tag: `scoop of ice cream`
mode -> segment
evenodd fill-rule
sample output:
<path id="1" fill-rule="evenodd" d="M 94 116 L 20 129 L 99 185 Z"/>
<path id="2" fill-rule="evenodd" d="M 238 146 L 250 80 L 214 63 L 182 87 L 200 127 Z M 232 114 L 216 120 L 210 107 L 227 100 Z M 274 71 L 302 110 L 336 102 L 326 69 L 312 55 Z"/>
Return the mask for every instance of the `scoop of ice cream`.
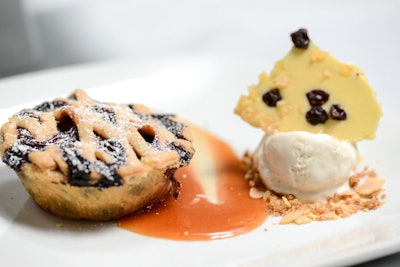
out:
<path id="1" fill-rule="evenodd" d="M 355 145 L 345 141 L 340 141 L 329 135 L 325 134 L 316 134 L 303 131 L 293 131 L 291 132 L 280 132 L 268 135 L 265 135 L 255 153 L 255 159 L 262 180 L 268 188 L 278 193 L 288 194 L 292 194 L 302 201 L 322 201 L 334 194 L 349 190 L 349 185 L 348 180 L 357 167 L 358 155 Z"/>

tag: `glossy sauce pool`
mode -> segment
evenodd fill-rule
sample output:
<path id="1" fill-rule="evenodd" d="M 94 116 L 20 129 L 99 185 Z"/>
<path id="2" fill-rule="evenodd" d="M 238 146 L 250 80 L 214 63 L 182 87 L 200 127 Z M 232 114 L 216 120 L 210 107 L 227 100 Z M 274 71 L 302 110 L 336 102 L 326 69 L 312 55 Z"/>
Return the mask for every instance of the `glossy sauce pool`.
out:
<path id="1" fill-rule="evenodd" d="M 189 166 L 180 169 L 176 172 L 175 176 L 181 184 L 181 190 L 177 201 L 171 196 L 163 202 L 150 206 L 139 212 L 121 219 L 116 224 L 123 228 L 141 234 L 154 237 L 178 240 L 215 240 L 239 235 L 250 231 L 261 225 L 267 217 L 266 204 L 262 199 L 254 199 L 249 196 L 249 187 L 244 177 L 245 170 L 233 150 L 225 143 L 216 137 L 200 129 L 193 127 L 192 131 L 196 152 Z"/>

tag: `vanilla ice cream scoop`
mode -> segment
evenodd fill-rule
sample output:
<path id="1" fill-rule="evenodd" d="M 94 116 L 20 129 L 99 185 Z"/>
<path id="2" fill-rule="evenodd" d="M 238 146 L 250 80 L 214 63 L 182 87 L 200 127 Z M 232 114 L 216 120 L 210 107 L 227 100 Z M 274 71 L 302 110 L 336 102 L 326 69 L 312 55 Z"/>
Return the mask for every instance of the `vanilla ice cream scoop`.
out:
<path id="1" fill-rule="evenodd" d="M 262 180 L 268 188 L 278 193 L 289 194 L 293 194 L 300 200 L 305 202 L 324 201 L 329 196 L 349 190 L 349 178 L 354 172 L 356 168 L 358 160 L 358 155 L 357 150 L 354 144 L 344 141 L 340 141 L 329 135 L 325 134 L 316 134 L 303 131 L 292 131 L 290 132 L 280 132 L 268 135 L 265 135 L 255 153 L 255 160 Z"/>

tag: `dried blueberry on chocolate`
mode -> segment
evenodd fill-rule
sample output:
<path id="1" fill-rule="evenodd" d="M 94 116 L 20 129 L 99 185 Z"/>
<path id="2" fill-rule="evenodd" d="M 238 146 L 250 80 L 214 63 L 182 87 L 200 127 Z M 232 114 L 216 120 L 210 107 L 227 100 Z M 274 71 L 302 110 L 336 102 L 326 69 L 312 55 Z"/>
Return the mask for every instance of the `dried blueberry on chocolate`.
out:
<path id="1" fill-rule="evenodd" d="M 280 93 L 280 90 L 276 88 L 272 89 L 263 94 L 262 97 L 263 102 L 268 106 L 272 107 L 276 107 L 278 101 L 282 100 L 282 97 Z"/>
<path id="2" fill-rule="evenodd" d="M 291 37 L 292 41 L 296 48 L 305 49 L 307 49 L 309 45 L 310 41 L 309 37 L 308 36 L 308 32 L 306 29 L 302 28 L 301 27 L 298 31 L 291 33 Z"/>
<path id="3" fill-rule="evenodd" d="M 333 104 L 330 109 L 330 115 L 331 119 L 338 120 L 346 120 L 347 118 L 347 114 L 345 110 L 340 106 L 342 105 L 337 104 Z"/>
<path id="4" fill-rule="evenodd" d="M 329 94 L 323 90 L 319 89 L 315 89 L 308 92 L 307 92 L 306 96 L 310 105 L 313 107 L 318 106 L 320 106 L 326 103 L 329 99 Z"/>
<path id="5" fill-rule="evenodd" d="M 306 119 L 310 124 L 315 125 L 322 123 L 325 123 L 329 118 L 327 112 L 320 106 L 314 106 L 316 107 L 312 107 L 306 114 Z"/>

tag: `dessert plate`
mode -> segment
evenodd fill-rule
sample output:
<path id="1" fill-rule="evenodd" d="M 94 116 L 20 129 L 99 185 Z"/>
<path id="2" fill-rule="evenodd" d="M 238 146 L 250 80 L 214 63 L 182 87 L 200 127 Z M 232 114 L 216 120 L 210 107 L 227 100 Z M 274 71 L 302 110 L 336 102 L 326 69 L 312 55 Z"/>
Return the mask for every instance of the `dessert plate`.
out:
<path id="1" fill-rule="evenodd" d="M 252 232 L 224 240 L 183 242 L 147 237 L 124 230 L 111 223 L 100 223 L 64 220 L 40 210 L 29 197 L 13 172 L 1 163 L 0 168 L 0 266 L 23 266 L 34 263 L 43 266 L 134 266 L 282 266 L 331 266 L 355 264 L 400 251 L 400 202 L 397 155 L 400 145 L 397 139 L 400 134 L 400 126 L 395 123 L 400 115 L 399 107 L 385 105 L 394 96 L 379 88 L 377 94 L 385 109 L 376 140 L 359 142 L 358 148 L 363 157 L 363 163 L 375 169 L 381 177 L 386 178 L 387 203 L 376 211 L 360 212 L 350 218 L 324 222 L 315 222 L 304 225 L 278 225 L 279 219 L 271 217 L 261 226 Z M 175 113 L 215 134 L 230 144 L 240 156 L 246 149 L 254 149 L 262 135 L 260 131 L 249 126 L 233 114 L 233 109 L 240 94 L 244 93 L 247 86 L 257 81 L 257 75 L 264 70 L 269 70 L 270 66 L 258 62 L 230 59 L 216 59 L 192 57 L 159 61 L 101 63 L 76 66 L 29 74 L 0 80 L 0 87 L 3 93 L 0 103 L 0 119 L 2 124 L 14 112 L 49 98 L 68 94 L 77 87 L 87 89 L 88 94 L 97 100 L 130 103 L 143 103 L 157 110 Z"/>

